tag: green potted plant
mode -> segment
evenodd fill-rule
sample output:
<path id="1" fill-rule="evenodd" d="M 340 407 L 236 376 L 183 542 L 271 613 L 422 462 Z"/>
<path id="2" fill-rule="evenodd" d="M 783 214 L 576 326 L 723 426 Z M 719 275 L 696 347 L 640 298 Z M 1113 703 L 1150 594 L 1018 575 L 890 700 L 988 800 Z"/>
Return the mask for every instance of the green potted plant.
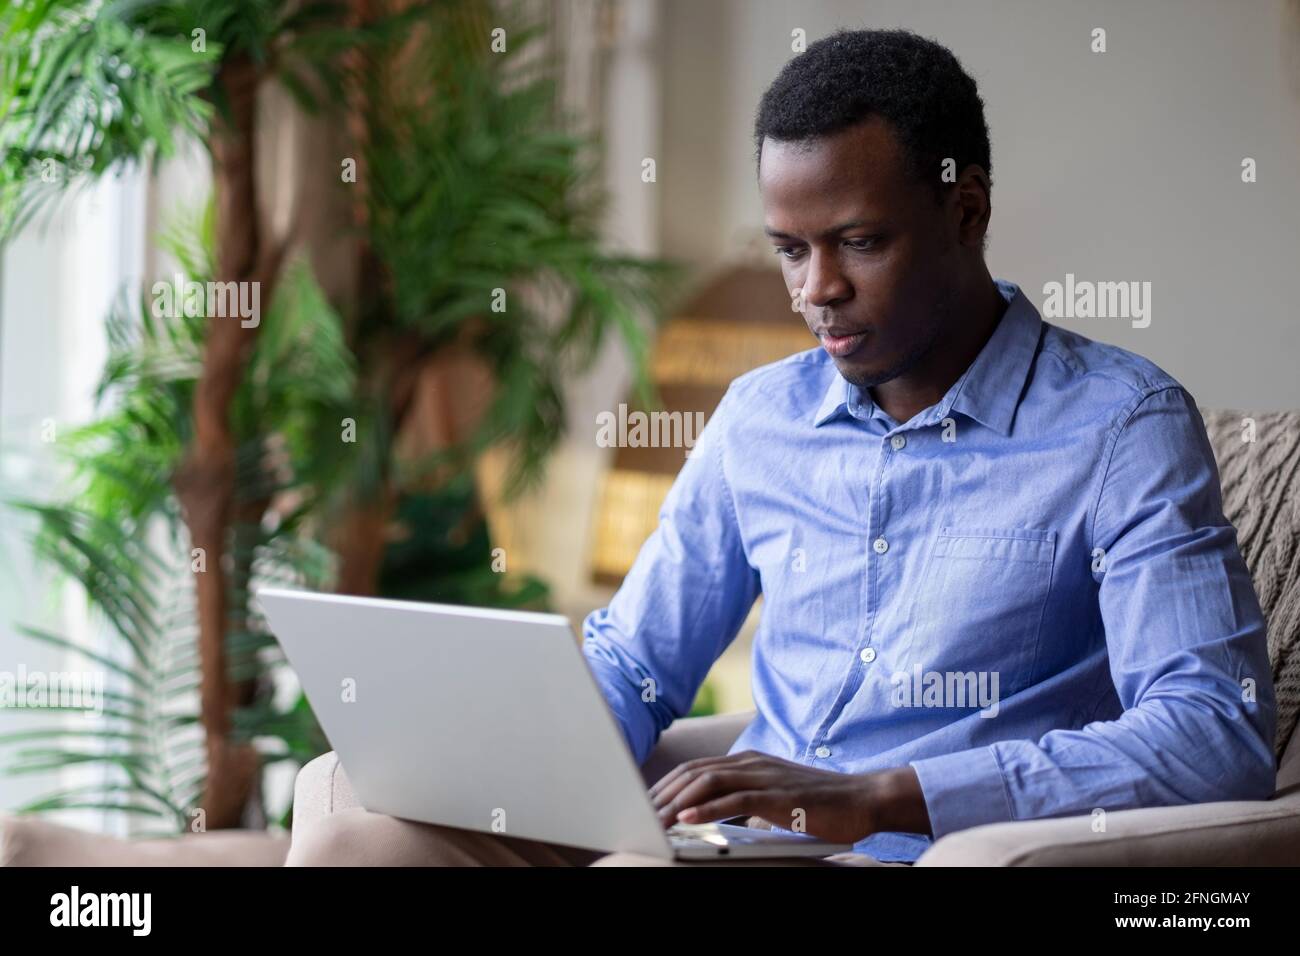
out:
<path id="1" fill-rule="evenodd" d="M 111 727 L 87 747 L 55 728 L 18 759 L 18 770 L 98 760 L 113 767 L 113 778 L 96 792 L 56 794 L 41 807 L 94 803 L 192 827 L 196 809 L 212 829 L 258 822 L 260 772 L 268 760 L 303 762 L 325 746 L 303 700 L 277 707 L 267 671 L 278 659 L 249 594 L 256 582 L 283 579 L 365 593 L 388 588 L 505 603 L 543 599 L 540 581 L 508 586 L 486 568 L 480 497 L 470 479 L 478 455 L 504 443 L 514 451 L 513 491 L 537 476 L 564 427 L 564 381 L 590 363 L 610 331 L 622 335 L 640 369 L 644 356 L 643 314 L 656 312 L 671 272 L 664 264 L 605 253 L 596 226 L 602 198 L 588 187 L 593 140 L 561 131 L 552 64 L 519 56 L 544 35 L 516 10 L 476 0 L 408 4 L 55 0 L 0 12 L 0 223 L 10 236 L 43 197 L 172 151 L 182 136 L 198 136 L 213 159 L 213 204 L 207 217 L 171 233 L 169 247 L 191 280 L 258 284 L 268 310 L 257 324 L 121 310 L 112 320 L 113 352 L 103 377 L 104 412 L 66 443 L 76 477 L 55 499 L 21 503 L 39 519 L 38 552 L 74 577 L 130 652 L 130 665 L 116 665 Z M 281 81 L 304 107 L 329 112 L 353 129 L 365 176 L 353 192 L 356 252 L 368 280 L 353 301 L 329 302 L 295 247 L 301 236 L 273 242 L 258 212 L 256 91 Z M 418 426 L 412 400 L 421 379 L 467 366 L 478 370 L 481 388 L 463 390 L 462 426 L 411 449 L 400 440 Z M 565 300 L 558 318 L 524 304 L 538 287 Z M 510 41 L 501 53 L 489 48 L 490 32 L 504 23 Z M 161 526 L 169 554 L 155 554 L 145 543 Z M 424 542 L 390 540 L 398 522 Z M 175 711 L 188 692 L 198 709 Z"/>

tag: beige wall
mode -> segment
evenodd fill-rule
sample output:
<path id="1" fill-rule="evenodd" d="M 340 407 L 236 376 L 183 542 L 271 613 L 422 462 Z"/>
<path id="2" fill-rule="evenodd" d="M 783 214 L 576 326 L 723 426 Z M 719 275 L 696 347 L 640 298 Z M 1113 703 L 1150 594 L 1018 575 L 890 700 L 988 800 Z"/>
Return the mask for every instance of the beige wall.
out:
<path id="1" fill-rule="evenodd" d="M 667 0 L 663 22 L 663 158 L 660 165 L 661 235 L 665 252 L 712 264 L 762 222 L 752 164 L 752 122 L 758 99 L 791 54 L 791 29 L 803 27 L 810 42 L 840 27 L 908 27 L 950 47 L 980 85 L 991 133 L 994 182 L 989 264 L 994 275 L 1018 282 L 1041 307 L 1043 284 L 1073 272 L 1077 279 L 1151 281 L 1153 320 L 1145 330 L 1116 319 L 1059 320 L 1061 325 L 1144 354 L 1180 380 L 1203 405 L 1274 409 L 1300 407 L 1300 315 L 1293 286 L 1300 255 L 1300 18 L 1295 0 L 1150 0 L 1130 2 L 900 2 L 740 0 Z M 1258 162 L 1258 183 L 1242 184 L 1239 164 L 1246 155 Z M 1108 53 L 1090 53 L 1090 30 L 1107 29 Z"/>

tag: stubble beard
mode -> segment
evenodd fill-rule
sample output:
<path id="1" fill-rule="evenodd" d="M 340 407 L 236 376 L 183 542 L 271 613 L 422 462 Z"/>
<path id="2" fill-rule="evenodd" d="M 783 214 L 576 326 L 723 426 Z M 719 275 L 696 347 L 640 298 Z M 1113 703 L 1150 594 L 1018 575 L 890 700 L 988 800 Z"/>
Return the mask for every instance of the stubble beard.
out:
<path id="1" fill-rule="evenodd" d="M 930 310 L 930 321 L 924 333 L 897 362 L 884 371 L 873 374 L 867 374 L 855 369 L 840 370 L 843 377 L 858 388 L 865 389 L 888 382 L 908 372 L 932 350 L 939 338 L 945 334 L 950 327 L 955 291 L 949 288 Z"/>

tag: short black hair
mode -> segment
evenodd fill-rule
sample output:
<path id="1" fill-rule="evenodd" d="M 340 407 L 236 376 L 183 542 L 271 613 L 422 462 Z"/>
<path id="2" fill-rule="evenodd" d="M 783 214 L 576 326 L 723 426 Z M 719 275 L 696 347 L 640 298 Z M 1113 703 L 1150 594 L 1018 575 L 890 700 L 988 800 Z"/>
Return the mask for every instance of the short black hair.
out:
<path id="1" fill-rule="evenodd" d="M 888 121 L 903 148 L 907 172 L 916 182 L 930 185 L 938 203 L 953 184 L 941 181 L 941 163 L 946 157 L 955 160 L 957 173 L 972 163 L 982 167 L 992 182 L 989 136 L 982 101 L 974 82 L 949 49 L 907 30 L 840 30 L 815 42 L 787 63 L 761 98 L 755 121 L 755 153 L 757 166 L 765 138 L 796 142 L 834 134 L 876 115 Z"/>

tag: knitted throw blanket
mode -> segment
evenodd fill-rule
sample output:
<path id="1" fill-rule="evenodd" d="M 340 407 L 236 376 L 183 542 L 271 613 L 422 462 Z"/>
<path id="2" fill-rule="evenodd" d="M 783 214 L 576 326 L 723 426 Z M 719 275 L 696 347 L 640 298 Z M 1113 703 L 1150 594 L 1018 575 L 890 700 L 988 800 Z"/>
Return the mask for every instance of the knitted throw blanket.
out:
<path id="1" fill-rule="evenodd" d="M 1276 690 L 1278 720 L 1274 751 L 1280 757 L 1295 730 L 1300 713 L 1300 412 L 1247 412 L 1200 408 L 1219 467 L 1225 516 L 1236 527 L 1241 553 L 1250 571 L 1267 624 L 1269 657 Z M 1253 442 L 1249 427 L 1253 419 Z"/>

